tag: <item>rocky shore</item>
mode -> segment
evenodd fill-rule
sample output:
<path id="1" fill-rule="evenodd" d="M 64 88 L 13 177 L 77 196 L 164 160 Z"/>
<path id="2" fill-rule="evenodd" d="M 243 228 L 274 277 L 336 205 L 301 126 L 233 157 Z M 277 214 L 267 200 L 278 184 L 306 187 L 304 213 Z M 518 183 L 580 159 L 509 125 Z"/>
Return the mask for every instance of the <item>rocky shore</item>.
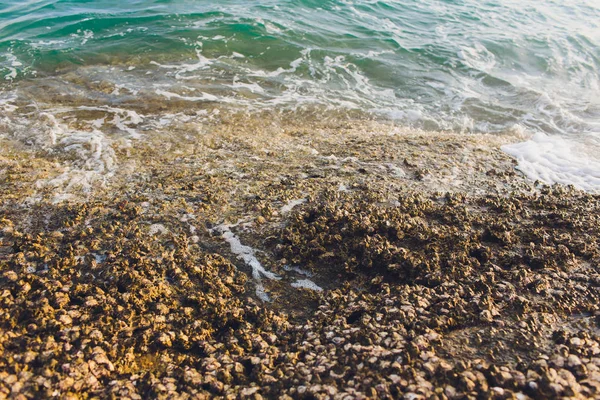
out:
<path id="1" fill-rule="evenodd" d="M 277 119 L 222 116 L 219 122 L 196 131 L 183 125 L 168 136 L 147 134 L 146 139 L 130 147 L 113 142 L 116 169 L 91 191 L 69 186 L 73 196 L 56 198 L 69 156 L 5 140 L 0 167 L 0 398 L 263 398 L 344 399 L 364 398 L 455 399 L 600 398 L 600 197 L 570 188 L 529 183 L 514 170 L 514 162 L 498 149 L 512 137 L 406 131 L 375 122 L 319 121 L 309 127 L 281 116 Z"/>

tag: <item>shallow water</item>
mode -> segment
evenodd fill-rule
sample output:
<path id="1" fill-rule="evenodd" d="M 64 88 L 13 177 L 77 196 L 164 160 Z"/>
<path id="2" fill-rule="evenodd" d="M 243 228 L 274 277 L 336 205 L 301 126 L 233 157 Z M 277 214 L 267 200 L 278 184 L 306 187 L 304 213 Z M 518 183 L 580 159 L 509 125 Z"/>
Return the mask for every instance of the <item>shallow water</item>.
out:
<path id="1" fill-rule="evenodd" d="M 573 184 L 593 192 L 599 188 L 597 167 L 600 153 L 600 73 L 600 8 L 591 1 L 578 0 L 566 3 L 555 1 L 365 1 L 335 0 L 329 1 L 205 2 L 141 0 L 129 2 L 48 0 L 23 2 L 10 0 L 0 4 L 0 121 L 3 135 L 42 149 L 73 154 L 73 169 L 109 173 L 117 166 L 110 147 L 116 140 L 134 143 L 150 131 L 170 131 L 174 126 L 197 130 L 224 108 L 250 112 L 294 110 L 300 117 L 317 112 L 330 118 L 348 118 L 347 112 L 428 130 L 485 133 L 521 132 L 527 144 L 505 148 L 520 161 L 520 169 L 532 179 Z"/>

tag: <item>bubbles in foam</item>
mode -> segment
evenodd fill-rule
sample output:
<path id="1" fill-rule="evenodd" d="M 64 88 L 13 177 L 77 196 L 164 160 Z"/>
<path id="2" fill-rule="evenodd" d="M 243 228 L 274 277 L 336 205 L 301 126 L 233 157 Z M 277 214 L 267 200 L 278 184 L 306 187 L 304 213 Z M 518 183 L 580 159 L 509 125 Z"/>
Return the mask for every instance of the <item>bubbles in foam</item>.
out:
<path id="1" fill-rule="evenodd" d="M 527 141 L 520 143 L 502 146 L 502 150 L 516 158 L 518 162 L 518 169 L 524 173 L 529 179 L 541 181 L 550 184 L 558 183 L 566 185 L 570 184 L 580 189 L 596 193 L 600 192 L 600 162 L 589 157 L 582 149 L 578 149 L 578 144 L 555 135 L 547 135 L 543 133 L 536 133 Z"/>
<path id="2" fill-rule="evenodd" d="M 100 131 L 96 129 L 90 132 L 82 131 L 74 131 L 58 124 L 49 128 L 53 135 L 54 144 L 51 150 L 71 154 L 76 157 L 70 164 L 66 166 L 63 173 L 57 177 L 36 182 L 38 187 L 52 187 L 54 191 L 54 202 L 75 197 L 75 193 L 80 192 L 87 194 L 91 192 L 97 183 L 103 183 L 115 174 L 117 167 L 117 159 L 110 140 Z"/>
<path id="3" fill-rule="evenodd" d="M 12 81 L 17 78 L 18 72 L 18 68 L 20 68 L 24 65 L 19 61 L 15 55 L 9 52 L 4 55 L 7 61 L 6 68 L 8 71 L 4 76 L 5 80 Z"/>
<path id="4" fill-rule="evenodd" d="M 37 201 L 41 199 L 40 191 L 50 188 L 53 202 L 72 199 L 82 195 L 90 194 L 97 185 L 102 185 L 117 172 L 117 159 L 113 146 L 113 141 L 106 136 L 100 129 L 103 119 L 91 121 L 89 130 L 71 127 L 57 116 L 65 110 L 30 112 L 23 113 L 13 102 L 17 100 L 15 96 L 8 95 L 0 100 L 0 109 L 4 114 L 0 120 L 0 137 L 20 142 L 34 150 L 43 149 L 49 158 L 56 160 L 56 168 L 48 177 L 38 180 L 35 185 L 39 192 L 30 196 L 29 201 Z M 131 115 L 132 120 L 136 119 Z"/>

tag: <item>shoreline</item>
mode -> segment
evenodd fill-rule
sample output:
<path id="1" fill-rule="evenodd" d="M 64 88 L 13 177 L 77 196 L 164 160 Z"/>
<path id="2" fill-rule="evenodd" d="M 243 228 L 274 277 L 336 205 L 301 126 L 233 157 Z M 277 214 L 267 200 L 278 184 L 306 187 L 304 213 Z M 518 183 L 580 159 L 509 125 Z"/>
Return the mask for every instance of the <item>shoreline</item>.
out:
<path id="1" fill-rule="evenodd" d="M 23 149 L 20 141 L 3 155 L 0 252 L 2 307 L 0 397 L 21 394 L 26 397 L 126 396 L 132 398 L 214 397 L 271 398 L 529 398 L 571 396 L 585 398 L 600 396 L 599 221 L 600 197 L 560 186 L 550 188 L 531 183 L 514 171 L 515 163 L 499 146 L 521 139 L 516 135 L 466 135 L 409 130 L 371 121 L 305 121 L 222 115 L 217 123 L 195 126 L 185 123 L 167 132 L 148 133 L 133 145 L 109 137 L 100 150 L 84 143 L 81 148 L 101 164 L 89 164 L 70 153 Z M 92 186 L 87 193 L 70 184 L 89 172 Z M 256 271 L 270 302 L 258 299 Z M 293 286 L 307 279 L 323 291 Z M 113 164 L 101 155 L 112 148 Z"/>

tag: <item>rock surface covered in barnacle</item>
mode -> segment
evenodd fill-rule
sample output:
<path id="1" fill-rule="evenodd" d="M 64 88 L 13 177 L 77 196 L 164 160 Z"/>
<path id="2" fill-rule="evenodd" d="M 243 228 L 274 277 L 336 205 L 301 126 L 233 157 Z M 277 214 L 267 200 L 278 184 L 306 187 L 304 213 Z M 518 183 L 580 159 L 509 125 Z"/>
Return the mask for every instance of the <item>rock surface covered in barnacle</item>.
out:
<path id="1" fill-rule="evenodd" d="M 532 398 L 568 396 L 586 398 L 600 397 L 599 261 L 598 242 L 599 197 L 567 189 L 536 188 L 524 184 L 511 170 L 512 163 L 498 151 L 481 149 L 481 138 L 432 137 L 416 133 L 391 137 L 386 130 L 354 132 L 350 127 L 335 125 L 311 133 L 293 126 L 285 130 L 232 120 L 199 137 L 176 136 L 168 152 L 151 141 L 116 156 L 138 162 L 105 187 L 77 202 L 55 204 L 48 189 L 36 190 L 35 181 L 53 176 L 52 163 L 22 149 L 4 153 L 0 205 L 0 397 L 22 397 L 237 398 Z M 263 282 L 273 302 L 258 301 L 249 269 L 212 228 L 228 223 L 241 244 L 251 246 L 260 262 L 283 279 Z M 456 151 L 473 156 L 474 163 L 453 182 Z M 297 280 L 309 278 L 325 290 L 321 292 L 292 286 Z M 240 128 L 253 130 L 254 135 L 239 135 Z"/>

